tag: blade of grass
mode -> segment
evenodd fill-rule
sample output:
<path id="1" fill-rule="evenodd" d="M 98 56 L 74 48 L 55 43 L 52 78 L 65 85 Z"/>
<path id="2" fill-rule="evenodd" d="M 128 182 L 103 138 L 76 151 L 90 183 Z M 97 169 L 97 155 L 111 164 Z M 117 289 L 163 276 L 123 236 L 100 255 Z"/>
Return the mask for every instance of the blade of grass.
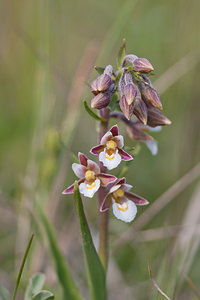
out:
<path id="1" fill-rule="evenodd" d="M 42 222 L 45 229 L 48 240 L 53 257 L 55 261 L 57 272 L 58 278 L 62 286 L 64 293 L 65 299 L 76 300 L 82 300 L 82 299 L 76 286 L 73 280 L 66 261 L 59 248 L 55 233 L 50 223 L 43 212 L 41 207 L 37 204 L 38 211 Z"/>
<path id="2" fill-rule="evenodd" d="M 79 191 L 78 184 L 79 183 L 75 182 L 74 194 L 75 204 L 79 219 L 81 232 L 82 236 L 84 254 L 85 258 L 85 262 L 87 271 L 88 281 L 91 292 L 91 298 L 94 300 L 106 300 L 106 292 L 105 273 L 94 245 L 87 221 L 85 215 L 83 208 L 82 200 Z"/>
<path id="3" fill-rule="evenodd" d="M 160 288 L 152 277 L 151 272 L 150 266 L 148 264 L 148 268 L 149 276 L 154 286 L 160 294 L 164 296 L 167 300 L 171 300 Z"/>
<path id="4" fill-rule="evenodd" d="M 26 250 L 22 262 L 19 272 L 16 283 L 13 295 L 12 300 L 15 300 L 17 292 L 21 278 L 24 266 L 29 252 L 34 236 L 34 234 L 32 234 Z"/>

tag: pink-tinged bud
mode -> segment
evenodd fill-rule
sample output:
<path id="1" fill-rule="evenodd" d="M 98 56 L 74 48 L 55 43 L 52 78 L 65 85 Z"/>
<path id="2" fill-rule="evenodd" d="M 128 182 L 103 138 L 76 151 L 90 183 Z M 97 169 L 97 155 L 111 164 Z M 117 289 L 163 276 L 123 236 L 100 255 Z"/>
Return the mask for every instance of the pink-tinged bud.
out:
<path id="1" fill-rule="evenodd" d="M 110 95 L 105 93 L 100 93 L 96 95 L 91 101 L 91 107 L 96 109 L 100 109 L 104 108 L 108 106 L 110 102 Z"/>
<path id="2" fill-rule="evenodd" d="M 144 91 L 143 89 L 142 91 L 143 95 L 143 99 L 147 106 L 150 107 L 154 107 L 159 109 L 162 110 L 162 105 L 159 94 L 158 93 L 155 89 L 150 86 L 146 86 Z"/>
<path id="3" fill-rule="evenodd" d="M 126 102 L 127 100 L 128 105 L 131 105 L 134 101 L 137 94 L 137 90 L 136 86 L 132 83 L 130 83 L 126 85 L 124 89 L 124 93 L 126 98 Z"/>
<path id="4" fill-rule="evenodd" d="M 142 130 L 139 129 L 137 125 L 132 124 L 132 125 L 127 127 L 127 131 L 131 139 L 143 142 L 150 141 L 154 140 L 152 136 L 149 135 Z"/>
<path id="5" fill-rule="evenodd" d="M 127 96 L 123 95 L 120 100 L 119 105 L 120 103 L 120 107 L 125 116 L 129 121 L 133 113 L 133 102 L 130 106 L 127 102 L 126 97 Z"/>
<path id="6" fill-rule="evenodd" d="M 144 102 L 141 98 L 137 97 L 134 103 L 134 110 L 133 112 L 140 121 L 145 125 L 147 124 L 147 108 Z"/>
<path id="7" fill-rule="evenodd" d="M 139 58 L 135 60 L 134 59 L 133 65 L 136 72 L 140 72 L 147 73 L 153 71 L 154 69 L 150 62 L 145 58 Z"/>
<path id="8" fill-rule="evenodd" d="M 96 95 L 100 93 L 101 92 L 106 92 L 110 87 L 112 83 L 111 77 L 110 76 L 106 74 L 103 74 L 98 77 L 98 78 L 93 81 L 91 85 L 91 89 L 92 93 Z"/>
<path id="9" fill-rule="evenodd" d="M 153 108 L 149 109 L 148 110 L 148 115 L 147 124 L 152 127 L 161 126 L 170 125 L 171 123 L 171 121 L 161 112 L 157 109 Z"/>
<path id="10" fill-rule="evenodd" d="M 133 62 L 137 59 L 139 58 L 135 55 L 126 55 L 123 60 L 122 65 L 123 68 L 127 63 L 131 64 L 129 63 L 133 64 Z"/>

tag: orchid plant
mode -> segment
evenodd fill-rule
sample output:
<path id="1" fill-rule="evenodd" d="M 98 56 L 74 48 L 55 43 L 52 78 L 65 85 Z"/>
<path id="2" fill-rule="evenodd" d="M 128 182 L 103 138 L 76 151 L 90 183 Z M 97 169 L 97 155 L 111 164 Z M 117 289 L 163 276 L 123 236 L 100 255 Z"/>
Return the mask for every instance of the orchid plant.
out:
<path id="1" fill-rule="evenodd" d="M 75 174 L 79 179 L 74 183 L 63 191 L 63 194 L 74 194 L 77 210 L 80 218 L 84 215 L 80 195 L 81 194 L 92 199 L 97 192 L 99 212 L 99 257 L 105 272 L 106 271 L 108 258 L 108 222 L 109 216 L 108 211 L 111 206 L 113 213 L 116 218 L 127 223 L 131 222 L 135 219 L 137 212 L 137 206 L 143 206 L 149 203 L 145 198 L 130 192 L 132 185 L 126 183 L 126 178 L 121 176 L 118 178 L 108 172 L 118 167 L 123 161 L 128 162 L 133 160 L 133 148 L 129 149 L 124 145 L 124 138 L 119 132 L 118 123 L 110 128 L 109 123 L 111 119 L 124 123 L 130 138 L 138 143 L 144 143 L 150 150 L 153 155 L 157 155 L 158 147 L 157 142 L 149 133 L 160 131 L 163 126 L 171 124 L 171 121 L 161 112 L 162 108 L 162 104 L 158 93 L 153 86 L 148 76 L 154 69 L 151 63 L 145 58 L 140 58 L 131 54 L 127 55 L 125 42 L 124 40 L 118 54 L 118 67 L 116 72 L 110 64 L 104 68 L 95 67 L 99 75 L 91 84 L 91 91 L 94 96 L 91 101 L 91 109 L 85 101 L 86 111 L 100 123 L 98 137 L 98 145 L 94 146 L 90 149 L 90 153 L 98 157 L 98 162 L 94 162 L 81 152 L 78 153 L 79 163 L 73 163 L 72 168 Z M 85 244 L 85 235 L 84 228 L 88 228 L 83 226 L 83 221 L 80 219 L 83 240 Z M 86 259 L 90 266 L 90 259 L 87 255 L 88 251 L 87 247 L 84 245 Z M 93 277 L 91 268 L 91 281 Z M 105 299 L 99 297 L 93 299 Z"/>

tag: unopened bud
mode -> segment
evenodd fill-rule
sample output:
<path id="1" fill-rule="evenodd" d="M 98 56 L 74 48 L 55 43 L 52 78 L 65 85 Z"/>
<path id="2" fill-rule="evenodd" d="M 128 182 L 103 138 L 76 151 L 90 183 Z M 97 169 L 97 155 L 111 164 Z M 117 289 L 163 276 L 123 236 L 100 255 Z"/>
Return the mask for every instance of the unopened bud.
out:
<path id="1" fill-rule="evenodd" d="M 133 65 L 136 72 L 140 72 L 147 73 L 153 71 L 154 69 L 150 62 L 145 58 L 139 58 L 135 60 L 134 59 Z"/>
<path id="2" fill-rule="evenodd" d="M 120 103 L 120 107 L 125 116 L 129 121 L 133 113 L 133 102 L 130 106 L 128 103 L 126 99 L 126 97 L 127 96 L 123 95 L 120 100 L 119 105 Z"/>
<path id="3" fill-rule="evenodd" d="M 106 74 L 103 74 L 98 77 L 98 78 L 93 81 L 91 85 L 91 89 L 92 93 L 96 95 L 100 93 L 101 92 L 106 92 L 110 87 L 112 83 L 111 77 L 110 76 Z"/>
<path id="4" fill-rule="evenodd" d="M 145 125 L 147 124 L 147 108 L 144 102 L 141 98 L 137 97 L 134 103 L 134 110 L 133 112 L 140 121 Z"/>
<path id="5" fill-rule="evenodd" d="M 111 77 L 114 72 L 113 73 L 113 69 L 112 65 L 108 65 L 108 67 L 107 65 L 104 71 L 104 74 L 106 74 L 110 76 Z"/>
<path id="6" fill-rule="evenodd" d="M 100 93 L 94 97 L 91 101 L 91 107 L 97 109 L 101 109 L 107 106 L 110 102 L 110 95 L 106 93 Z"/>
<path id="7" fill-rule="evenodd" d="M 123 60 L 122 65 L 123 68 L 126 64 L 127 63 L 128 63 L 131 64 L 129 63 L 133 64 L 133 62 L 137 59 L 139 58 L 135 55 L 126 55 Z"/>
<path id="8" fill-rule="evenodd" d="M 133 124 L 132 125 L 127 127 L 127 131 L 131 139 L 138 141 L 143 141 L 141 142 L 148 141 L 154 140 L 152 136 L 149 135 L 142 130 L 140 130 L 138 126 Z"/>
<path id="9" fill-rule="evenodd" d="M 147 124 L 152 127 L 161 126 L 170 125 L 171 123 L 171 121 L 161 112 L 157 109 L 153 108 L 149 109 L 148 110 L 148 115 Z"/>
<path id="10" fill-rule="evenodd" d="M 159 94 L 158 93 L 155 89 L 150 86 L 146 86 L 144 90 L 142 90 L 143 95 L 143 99 L 146 104 L 148 107 L 152 107 L 152 106 L 161 110 L 162 110 L 162 105 Z"/>
<path id="11" fill-rule="evenodd" d="M 124 92 L 125 98 L 126 96 L 126 100 L 129 106 L 130 105 L 134 102 L 134 101 L 137 94 L 137 90 L 136 86 L 132 83 L 128 83 L 130 84 L 125 85 Z"/>

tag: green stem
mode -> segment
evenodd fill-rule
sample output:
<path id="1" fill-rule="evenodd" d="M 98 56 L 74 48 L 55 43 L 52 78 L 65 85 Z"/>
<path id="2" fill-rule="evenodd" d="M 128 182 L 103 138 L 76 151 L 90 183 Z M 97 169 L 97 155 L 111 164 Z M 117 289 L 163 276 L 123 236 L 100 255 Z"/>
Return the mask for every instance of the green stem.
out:
<path id="1" fill-rule="evenodd" d="M 16 283 L 15 288 L 13 295 L 12 300 L 15 300 L 17 292 L 19 285 L 23 270 L 28 254 L 34 237 L 34 234 L 32 234 L 29 242 L 24 256 L 23 259 L 19 272 Z"/>
<path id="2" fill-rule="evenodd" d="M 99 256 L 106 273 L 108 261 L 108 231 L 109 217 L 109 213 L 108 211 L 104 212 L 99 212 Z M 103 108 L 100 112 L 101 117 L 107 121 L 101 122 L 100 122 L 99 143 L 103 135 L 107 132 L 108 128 L 109 116 L 109 110 Z M 101 204 L 106 195 L 106 191 L 105 188 L 101 187 L 98 192 L 98 196 L 99 206 L 99 208 Z M 100 165 L 101 172 L 106 172 L 106 168 L 103 166 L 101 162 L 99 162 L 99 167 Z"/>

